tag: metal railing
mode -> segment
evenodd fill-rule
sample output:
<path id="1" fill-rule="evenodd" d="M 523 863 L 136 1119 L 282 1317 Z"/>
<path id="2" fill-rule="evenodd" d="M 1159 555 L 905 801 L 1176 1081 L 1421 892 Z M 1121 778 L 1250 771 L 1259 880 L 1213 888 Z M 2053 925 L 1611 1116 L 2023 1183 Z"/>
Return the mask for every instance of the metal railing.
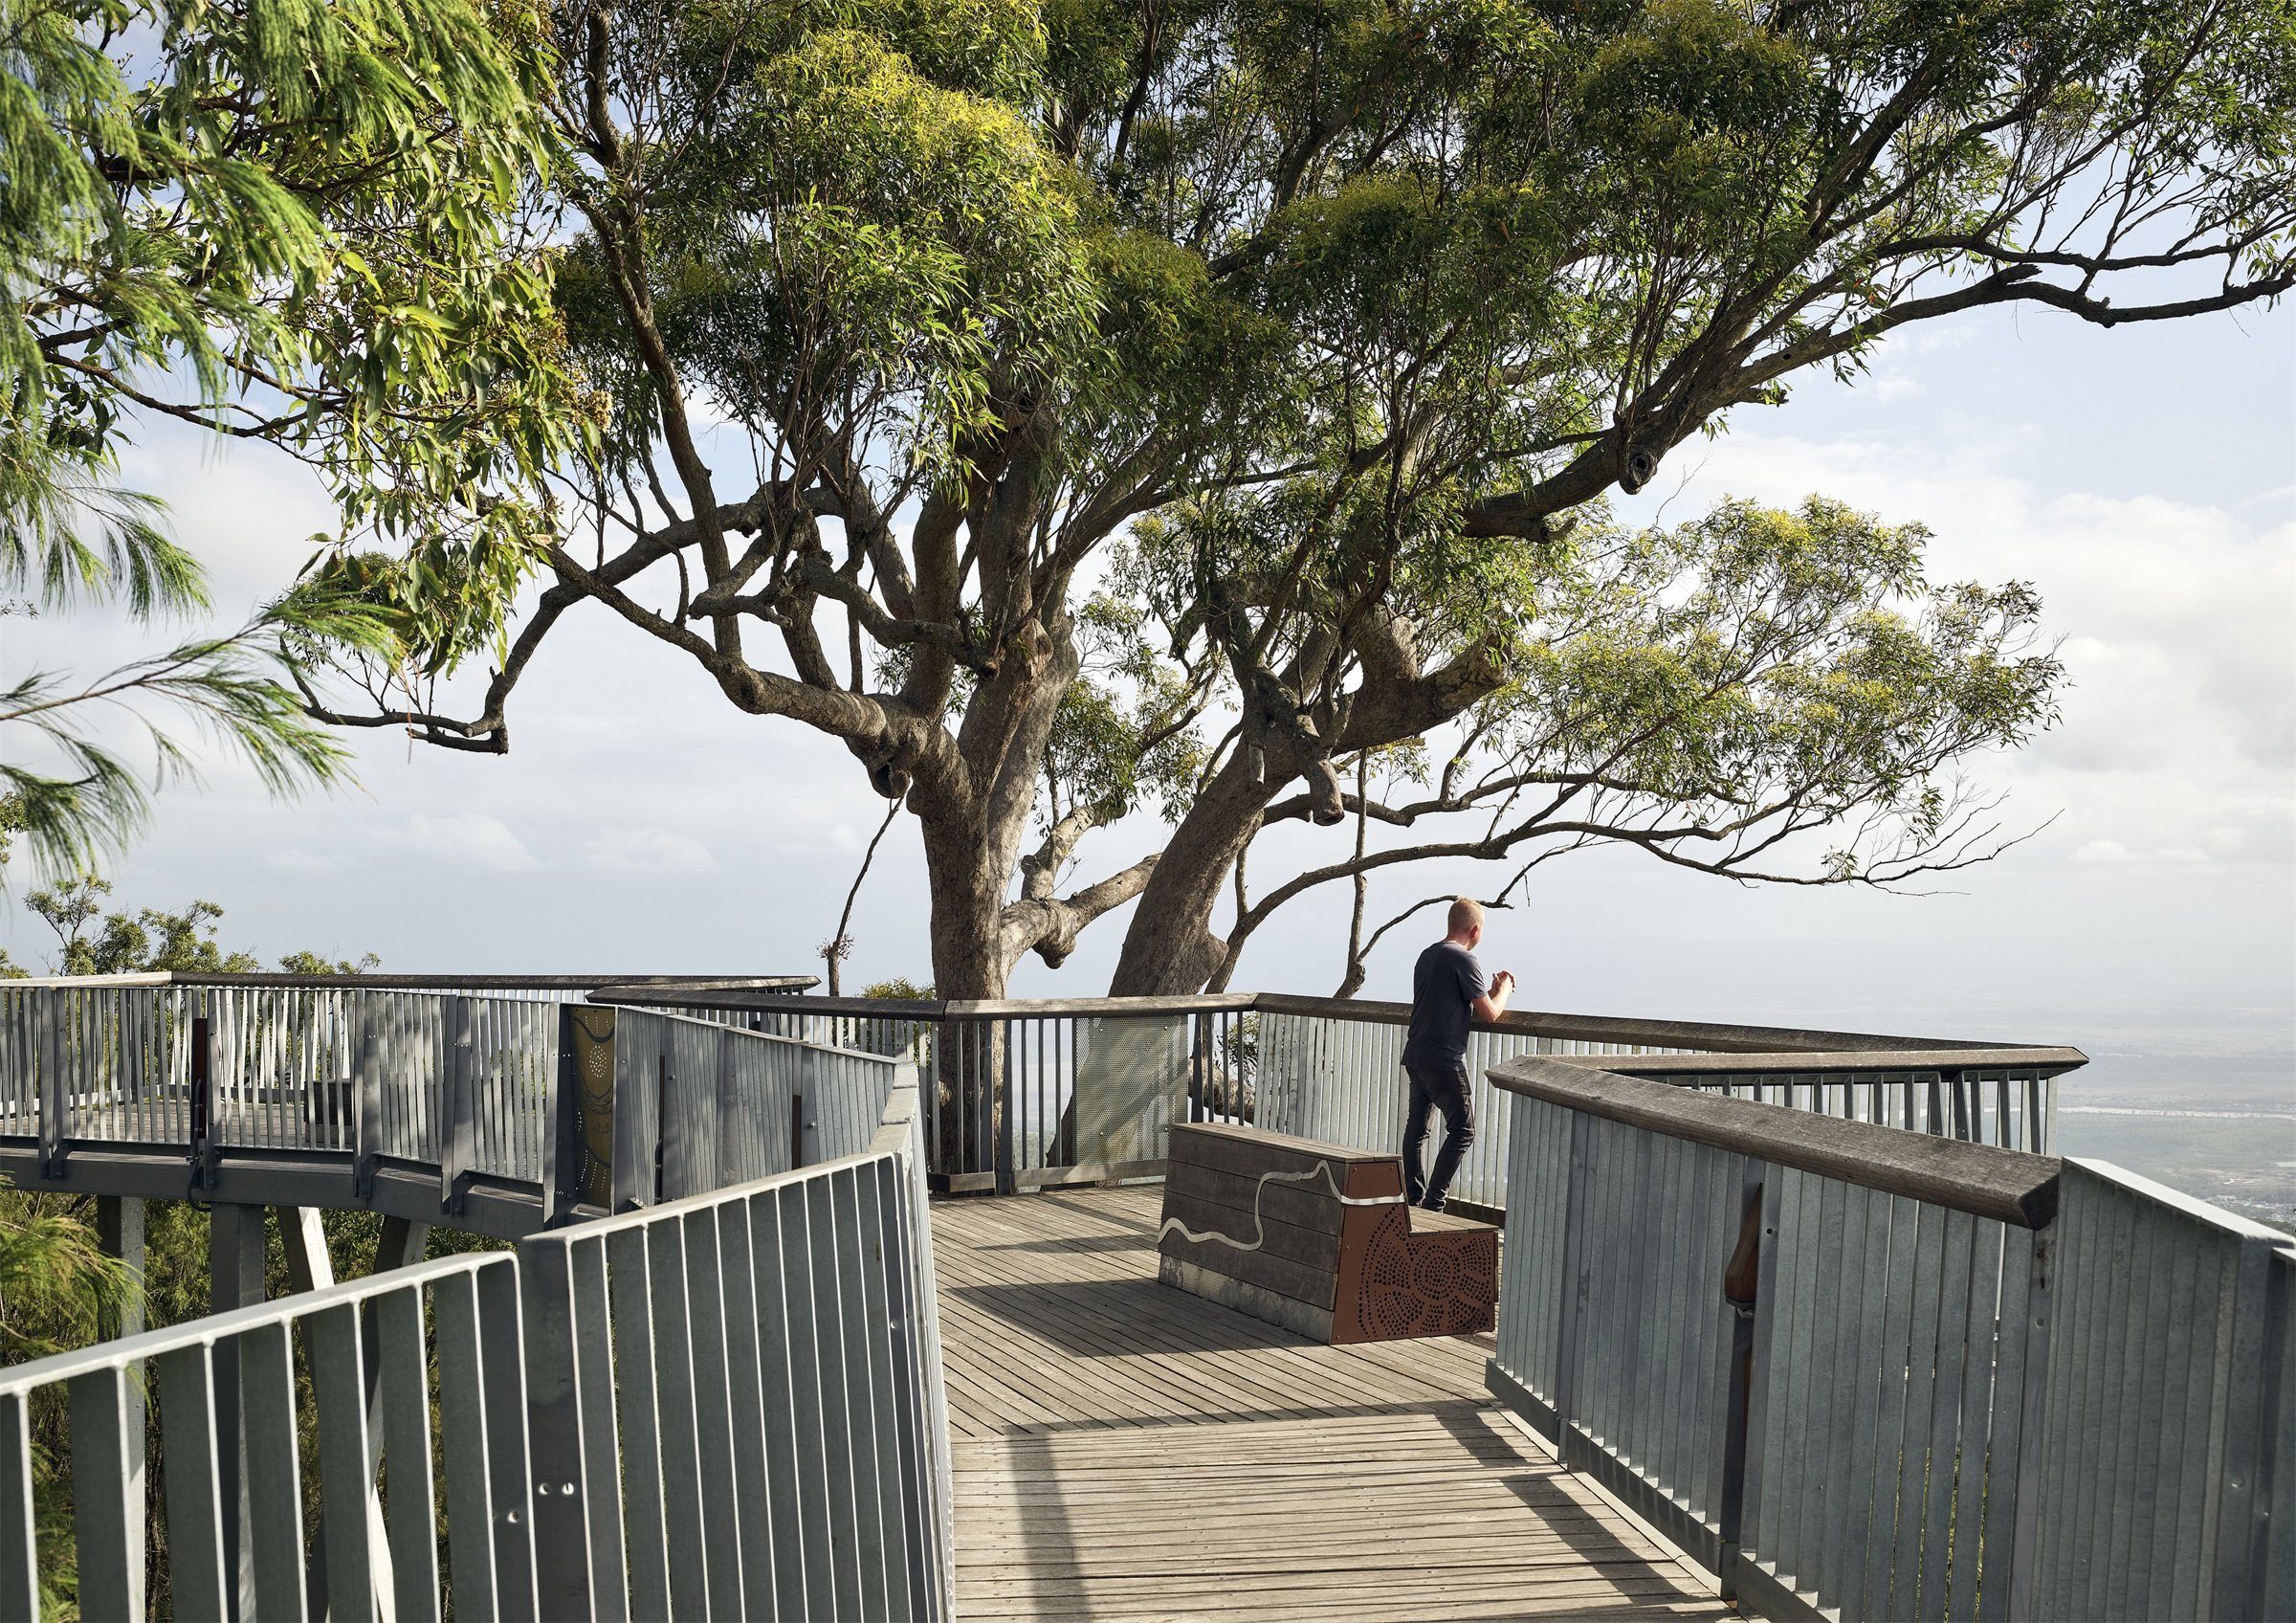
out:
<path id="1" fill-rule="evenodd" d="M 613 1018 L 615 1142 L 612 1210 L 670 1199 L 830 1158 L 859 1153 L 869 1141 L 896 1079 L 916 1078 L 913 1066 L 895 1056 L 837 1048 L 659 1011 L 614 1009 Z"/>
<path id="2" fill-rule="evenodd" d="M 434 1179 L 439 1203 L 462 1215 L 475 1199 L 499 1220 L 475 1226 L 512 1237 L 584 1204 L 617 1211 L 856 1151 L 867 1142 L 890 1089 L 912 1067 L 893 1056 L 846 1051 L 746 1029 L 758 1019 L 743 1011 L 700 1019 L 656 1010 L 620 1012 L 623 1045 L 616 1054 L 614 1005 L 376 989 L 315 979 L 298 986 L 0 982 L 0 1164 L 20 1177 L 70 1186 L 73 1156 L 182 1157 L 184 1186 L 101 1192 L 215 1192 L 232 1179 L 229 1198 L 271 1204 L 374 1204 L 375 1189 Z M 334 1167 L 359 1197 L 314 1196 L 307 1186 Z M 577 1077 L 576 1051 L 605 1065 L 605 1085 L 585 1091 Z M 578 1019 L 599 1028 L 578 1040 Z"/>
<path id="3" fill-rule="evenodd" d="M 1408 1006 L 1264 994 L 1168 998 L 889 1002 L 624 988 L 613 996 L 630 1005 L 680 1008 L 823 1044 L 913 1057 L 938 1080 L 938 1107 L 929 1112 L 929 1161 L 941 1188 L 1005 1191 L 1155 1172 L 1171 1121 L 1239 1121 L 1359 1148 L 1389 1149 L 1399 1139 L 1408 1086 L 1400 1065 Z M 2086 1061 L 2080 1051 L 1735 1025 L 1516 1012 L 1474 1031 L 1467 1058 L 1481 1129 L 1452 1187 L 1463 1202 L 1503 1208 L 1511 1132 L 1505 1101 L 1484 1076 L 1490 1066 L 1532 1054 L 1662 1078 L 1679 1087 L 2041 1152 L 2051 1145 L 2055 1077 Z"/>
<path id="4" fill-rule="evenodd" d="M 2040 1438 L 2046 1490 L 2037 1510 L 2033 1616 L 2043 1618 L 2188 1616 L 2270 1618 L 2296 1617 L 2296 1240 L 2096 1161 L 2067 1160 L 2061 1178 L 2052 1311 Z"/>
<path id="5" fill-rule="evenodd" d="M 915 1088 L 898 1088 L 864 1154 L 524 1239 L 515 1254 L 451 1257 L 21 1366 L 0 1375 L 0 1619 L 39 1616 L 41 1523 L 69 1524 L 82 1616 L 139 1620 L 149 1612 L 155 1576 L 173 1616 L 629 1617 L 713 1615 L 946 1617 L 953 1582 L 949 1456 Z M 155 1503 L 166 1518 L 164 1561 L 145 1531 Z M 34 1434 L 57 1470 L 34 1478 Z"/>
<path id="6" fill-rule="evenodd" d="M 1510 1208 L 1491 1388 L 1578 1467 L 1604 1481 L 1766 1616 L 1877 1618 L 2285 1617 L 2296 1602 L 2296 1242 L 2112 1169 L 1703 1096 L 1532 1057 L 1500 1068 L 1497 1082 L 1513 1096 Z"/>

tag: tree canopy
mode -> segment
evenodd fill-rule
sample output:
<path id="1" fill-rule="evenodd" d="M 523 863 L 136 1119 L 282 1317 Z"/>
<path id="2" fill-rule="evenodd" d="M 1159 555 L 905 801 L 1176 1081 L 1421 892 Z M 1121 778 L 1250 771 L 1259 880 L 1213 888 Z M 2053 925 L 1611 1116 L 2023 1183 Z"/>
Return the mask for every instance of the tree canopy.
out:
<path id="1" fill-rule="evenodd" d="M 592 603 L 691 658 L 735 707 L 827 732 L 917 819 L 932 891 L 934 980 L 950 996 L 995 995 L 1025 953 L 1058 963 L 1093 921 L 1135 900 L 1115 989 L 1188 991 L 1228 972 L 1241 939 L 1309 874 L 1248 899 L 1241 863 L 1269 819 L 1357 826 L 1344 878 L 1408 859 L 1366 834 L 1449 815 L 1488 819 L 1488 832 L 1425 848 L 1501 859 L 1606 838 L 1727 874 L 1876 883 L 1984 854 L 1955 764 L 2047 723 L 2056 678 L 2025 588 L 1925 584 L 1910 516 L 1727 508 L 1662 534 L 1623 532 L 1605 502 L 1646 486 L 1674 448 L 1815 372 L 1851 378 L 1893 328 L 1990 306 L 2028 306 L 2107 327 L 2243 308 L 2290 286 L 2296 23 L 2285 0 L 2169 8 L 2142 0 L 1866 0 L 1728 6 L 1713 0 L 1252 0 L 1179 4 L 928 0 L 605 6 L 571 0 L 551 11 L 540 101 L 554 152 L 518 230 L 565 243 L 553 284 L 565 340 L 559 409 L 598 436 L 534 481 L 502 467 L 426 508 L 420 540 L 393 554 L 347 548 L 328 575 L 397 612 L 435 581 L 484 582 L 497 503 L 541 521 L 539 591 L 454 594 L 458 617 L 407 621 L 404 657 L 363 661 L 314 713 L 467 749 L 506 750 L 514 698 L 536 652 L 571 610 Z M 1172 821 L 1160 851 L 1118 851 L 1073 883 L 1095 831 L 1145 801 Z M 498 618 L 506 641 L 482 695 L 448 678 Z"/>

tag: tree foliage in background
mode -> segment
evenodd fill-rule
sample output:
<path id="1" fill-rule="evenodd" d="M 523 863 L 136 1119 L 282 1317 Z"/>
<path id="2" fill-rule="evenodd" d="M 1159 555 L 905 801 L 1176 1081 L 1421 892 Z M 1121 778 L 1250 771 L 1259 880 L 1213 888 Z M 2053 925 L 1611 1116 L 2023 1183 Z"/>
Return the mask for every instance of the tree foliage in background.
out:
<path id="1" fill-rule="evenodd" d="M 2288 0 L 2168 8 L 2141 0 L 1862 0 L 1836 7 L 1685 0 L 857 0 L 805 7 L 566 1 L 552 12 L 546 109 L 560 155 L 534 210 L 572 233 L 556 283 L 575 389 L 603 423 L 597 454 L 499 496 L 546 505 L 553 540 L 482 698 L 441 684 L 462 633 L 362 668 L 363 695 L 318 710 L 463 749 L 506 749 L 512 695 L 567 611 L 591 603 L 688 657 L 735 707 L 831 735 L 917 819 L 931 893 L 934 981 L 950 997 L 996 996 L 1024 954 L 1058 963 L 1093 920 L 1135 900 L 1114 990 L 1183 992 L 1222 975 L 1282 885 L 1251 901 L 1241 865 L 1271 817 L 1332 827 L 1351 880 L 1439 814 L 1487 818 L 1490 833 L 1421 844 L 1502 860 L 1601 838 L 1737 875 L 1874 882 L 1976 858 L 1955 764 L 2046 723 L 2055 678 L 2023 589 L 1922 585 L 1907 530 L 1818 503 L 1799 514 L 1733 508 L 1648 538 L 1619 533 L 1605 500 L 1647 487 L 1674 449 L 1812 374 L 1853 377 L 1892 329 L 1983 308 L 2032 308 L 2108 327 L 2247 307 L 2294 282 L 2296 33 Z M 1418 757 L 1427 810 L 1350 817 L 1349 768 Z M 1096 832 L 1140 804 L 1171 818 L 1161 849 L 1118 851 L 1087 884 L 1071 878 Z M 476 544 L 488 508 L 408 556 Z M 343 574 L 389 584 L 408 564 L 354 555 Z"/>
<path id="2" fill-rule="evenodd" d="M 145 908 L 105 911 L 112 882 L 92 871 L 84 871 L 30 893 L 25 902 L 55 933 L 57 947 L 47 967 L 52 974 L 80 976 L 163 971 L 254 972 L 264 967 L 254 953 L 223 947 L 216 937 L 224 909 L 214 902 L 195 900 L 180 912 Z M 371 952 L 357 959 L 331 959 L 310 950 L 297 950 L 279 959 L 278 969 L 291 974 L 353 974 L 378 969 L 381 960 Z M 11 834 L 20 831 L 10 803 L 0 800 L 0 873 L 5 873 Z M 0 950 L 0 979 L 29 977 L 33 971 L 12 962 L 5 950 Z"/>
<path id="3" fill-rule="evenodd" d="M 83 1197 L 24 1194 L 0 1186 L 0 1366 L 75 1349 L 119 1333 L 126 1307 L 142 1295 L 142 1279 L 101 1250 L 82 1210 L 90 1203 Z M 77 1616 L 77 1575 L 69 1501 L 67 1405 L 61 1390 L 35 1396 L 27 1425 L 39 1565 L 40 1606 L 43 1615 Z"/>
<path id="4" fill-rule="evenodd" d="M 560 341 L 541 254 L 514 235 L 516 197 L 542 156 L 529 111 L 540 18 L 515 4 L 463 0 L 0 0 L 0 600 L 14 614 L 112 601 L 138 620 L 202 615 L 211 606 L 198 562 L 167 537 L 160 499 L 121 485 L 121 454 L 134 429 L 164 417 L 279 447 L 324 471 L 351 532 L 411 548 L 408 572 L 428 570 L 421 637 L 444 649 L 459 599 L 497 592 L 525 569 L 536 515 L 497 494 L 448 562 L 423 553 L 431 515 L 484 489 L 518 488 L 581 431 L 556 402 Z M 91 678 L 35 670 L 0 678 L 0 722 L 23 728 L 0 756 L 0 792 L 11 798 L 37 867 L 66 875 L 131 833 L 146 815 L 148 782 L 185 772 L 190 758 L 145 706 L 172 707 L 249 760 L 274 792 L 341 776 L 342 741 L 311 723 L 292 676 L 298 652 L 318 641 L 390 656 L 409 627 L 370 595 L 305 581 L 224 633 L 194 636 Z M 124 706 L 145 722 L 149 769 L 102 741 L 101 710 Z"/>

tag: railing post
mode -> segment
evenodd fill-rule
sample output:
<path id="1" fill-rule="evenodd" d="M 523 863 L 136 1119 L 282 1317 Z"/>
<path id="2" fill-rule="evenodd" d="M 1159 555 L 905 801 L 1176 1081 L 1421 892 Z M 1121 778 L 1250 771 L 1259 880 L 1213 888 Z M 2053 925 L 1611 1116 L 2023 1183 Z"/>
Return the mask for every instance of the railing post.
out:
<path id="1" fill-rule="evenodd" d="M 1211 1015 L 1200 1012 L 1192 1022 L 1193 1035 L 1187 1120 L 1192 1123 L 1204 1121 L 1207 1115 L 1205 1103 L 1213 1047 L 1210 1027 Z"/>
<path id="2" fill-rule="evenodd" d="M 353 1042 L 352 1084 L 355 1130 L 354 1190 L 361 1199 L 372 1199 L 376 1166 L 383 1138 L 381 1091 L 376 1036 L 372 1029 L 372 999 L 360 998 Z"/>
<path id="3" fill-rule="evenodd" d="M 1724 1447 L 1717 1505 L 1719 1596 L 1727 1601 L 1737 1597 L 1737 1567 L 1740 1556 L 1752 1393 L 1755 1320 L 1758 1303 L 1766 1164 L 1750 1159 L 1746 1162 L 1742 1189 L 1743 1209 L 1738 1237 L 1721 1281 L 1721 1295 L 1732 1311 L 1728 1363 Z"/>
<path id="4" fill-rule="evenodd" d="M 574 1186 L 581 1161 L 579 1122 L 581 1092 L 573 1005 L 561 1005 L 558 1013 L 558 1058 L 546 1080 L 545 1120 L 549 1125 L 542 1148 L 542 1181 L 544 1227 L 557 1227 L 569 1219 L 575 1199 Z"/>
<path id="5" fill-rule="evenodd" d="M 135 1291 L 117 1312 L 105 1314 L 99 1324 L 99 1335 L 106 1339 L 137 1335 L 146 1327 L 142 1289 L 145 1266 L 145 1202 L 141 1198 L 102 1196 L 97 1202 L 97 1232 L 99 1249 L 121 1263 L 134 1277 Z M 144 1384 L 130 1379 L 122 1384 L 121 1401 L 124 1408 L 122 1463 L 129 1477 L 124 1535 L 141 1605 L 142 1557 L 146 1541 L 146 1398 Z"/>
<path id="6" fill-rule="evenodd" d="M 570 1135 L 559 1167 L 569 1204 L 585 1202 L 609 1212 L 614 1206 L 615 1134 L 622 1108 L 617 1099 L 619 1018 L 614 1008 L 568 1004 L 563 1006 L 563 1053 L 568 1092 L 563 1107 Z"/>
<path id="7" fill-rule="evenodd" d="M 539 1566 L 537 1601 L 540 1615 L 554 1619 L 590 1619 L 598 1614 L 593 1581 L 590 1517 L 583 1434 L 581 1359 L 598 1354 L 578 1345 L 571 1246 L 551 1242 L 521 1244 L 519 1258 L 525 1317 L 526 1405 L 536 1548 L 548 1556 Z"/>
<path id="8" fill-rule="evenodd" d="M 466 996 L 447 999 L 448 1055 L 445 1107 L 441 1118 L 439 1191 L 442 1211 L 459 1216 L 466 1203 L 468 1175 L 474 1156 L 475 1102 L 473 1099 L 474 1041 L 471 1003 Z"/>
<path id="9" fill-rule="evenodd" d="M 995 1042 L 989 1068 L 993 1088 L 990 1104 L 995 1131 L 995 1190 L 999 1195 L 1015 1192 L 1016 1124 L 1012 1095 L 1012 1021 L 983 1025 L 993 1040 L 1001 1029 L 1004 1040 Z"/>
<path id="10" fill-rule="evenodd" d="M 1557 1319 L 1555 1402 L 1556 1444 L 1558 1457 L 1564 1456 L 1576 1410 L 1578 1321 L 1590 1280 L 1585 1277 L 1587 1209 L 1592 1173 L 1592 1118 L 1580 1110 L 1571 1113 L 1568 1195 L 1558 1281 L 1562 1294 Z"/>
<path id="11" fill-rule="evenodd" d="M 712 1159 L 709 1187 L 715 1189 L 734 1180 L 728 1176 L 729 1167 L 739 1169 L 749 1151 L 737 1139 L 735 1125 L 737 1088 L 734 1039 L 730 1032 L 718 1037 L 718 1059 L 714 1104 L 715 1131 L 710 1148 Z"/>
<path id="12" fill-rule="evenodd" d="M 2016 1483 L 2014 1548 L 2011 1558 L 2006 1615 L 2012 1619 L 2039 1616 L 2037 1588 L 2039 1527 L 2044 1485 L 2043 1427 L 2050 1359 L 2052 1284 L 2056 1262 L 2057 1229 L 2053 1226 L 2033 1232 L 2031 1268 L 2024 1310 L 2027 1316 Z"/>
<path id="13" fill-rule="evenodd" d="M 210 1017 L 203 1014 L 192 1018 L 189 1055 L 190 1187 L 194 1191 L 211 1185 L 216 1157 L 213 1100 L 212 1043 Z"/>
<path id="14" fill-rule="evenodd" d="M 2215 1571 L 2212 1576 L 2213 1616 L 2261 1619 L 2266 1616 L 2267 1535 L 2274 1471 L 2275 1407 L 2281 1382 L 2285 1311 L 2278 1298 L 2289 1271 L 2271 1265 L 2279 1243 L 2257 1234 L 2241 1237 L 2233 1273 L 2233 1308 L 2228 1363 L 2233 1373 L 2227 1391 Z"/>
<path id="15" fill-rule="evenodd" d="M 65 1148 L 64 1127 L 68 1095 L 65 1081 L 72 992 L 59 987 L 39 1002 L 45 1013 L 39 1092 L 40 1105 L 38 1125 L 41 1173 L 46 1178 L 60 1178 L 64 1169 Z"/>
<path id="16" fill-rule="evenodd" d="M 241 1616 L 252 1616 L 246 1569 L 245 1440 L 242 1434 L 242 1398 L 240 1345 L 234 1337 L 218 1340 L 211 1352 L 214 1412 L 215 1460 L 221 1514 L 221 1538 L 227 1590 L 241 1596 Z M 265 1210 L 226 1204 L 210 1209 L 210 1313 L 220 1313 L 264 1301 Z"/>

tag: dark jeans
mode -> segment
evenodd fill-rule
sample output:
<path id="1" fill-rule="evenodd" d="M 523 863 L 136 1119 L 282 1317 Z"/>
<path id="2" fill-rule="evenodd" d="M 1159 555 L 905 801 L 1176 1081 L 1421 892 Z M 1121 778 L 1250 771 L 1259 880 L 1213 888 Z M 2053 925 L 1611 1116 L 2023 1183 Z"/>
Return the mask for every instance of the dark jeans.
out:
<path id="1" fill-rule="evenodd" d="M 1442 1211 L 1449 1184 L 1464 1154 L 1475 1139 L 1471 1089 L 1463 1061 L 1440 1066 L 1407 1065 L 1409 1102 L 1402 1149 L 1406 1199 L 1410 1204 Z M 1428 1175 L 1422 1177 L 1422 1152 L 1432 1110 L 1440 1110 L 1446 1128 Z"/>

